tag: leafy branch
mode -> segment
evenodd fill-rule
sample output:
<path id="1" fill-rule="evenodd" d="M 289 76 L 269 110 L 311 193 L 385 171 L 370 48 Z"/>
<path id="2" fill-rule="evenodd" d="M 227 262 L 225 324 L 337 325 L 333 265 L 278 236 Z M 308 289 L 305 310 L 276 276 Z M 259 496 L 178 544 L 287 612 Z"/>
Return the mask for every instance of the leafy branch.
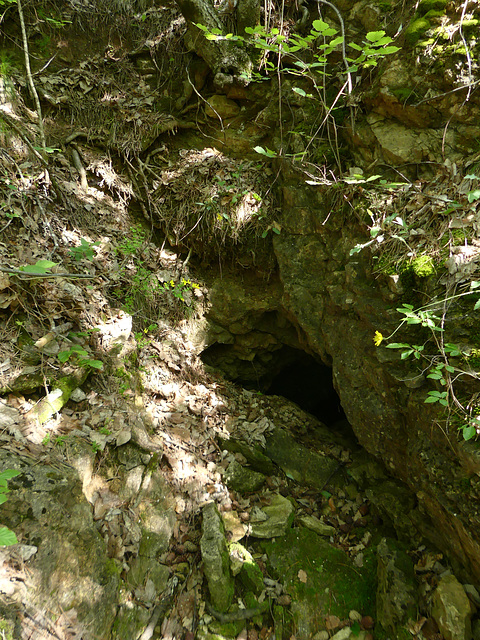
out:
<path id="1" fill-rule="evenodd" d="M 375 346 L 379 347 L 383 342 L 393 337 L 403 325 L 418 325 L 428 330 L 436 348 L 436 353 L 429 355 L 424 352 L 427 341 L 423 345 L 412 344 L 405 342 L 392 342 L 385 345 L 387 348 L 400 350 L 402 361 L 412 357 L 418 361 L 423 360 L 427 363 L 424 371 L 428 371 L 427 378 L 434 381 L 440 388 L 428 391 L 424 402 L 428 404 L 437 403 L 453 411 L 453 405 L 459 410 L 464 419 L 464 424 L 460 427 L 464 440 L 469 440 L 480 433 L 480 417 L 472 414 L 472 407 L 466 407 L 459 401 L 454 388 L 454 382 L 461 376 L 468 376 L 479 380 L 478 374 L 455 365 L 454 359 L 461 357 L 468 357 L 469 353 L 458 345 L 444 342 L 443 337 L 439 338 L 444 331 L 445 312 L 441 318 L 434 314 L 435 309 L 439 307 L 439 302 L 434 302 L 414 310 L 413 305 L 404 303 L 397 311 L 404 316 L 399 324 L 390 336 L 384 337 L 381 332 L 376 331 L 373 338 Z M 445 298 L 441 303 L 444 309 L 447 302 L 472 294 L 476 289 L 480 288 L 480 282 L 474 280 L 470 285 L 469 291 Z M 480 298 L 474 304 L 473 310 L 480 310 Z"/>

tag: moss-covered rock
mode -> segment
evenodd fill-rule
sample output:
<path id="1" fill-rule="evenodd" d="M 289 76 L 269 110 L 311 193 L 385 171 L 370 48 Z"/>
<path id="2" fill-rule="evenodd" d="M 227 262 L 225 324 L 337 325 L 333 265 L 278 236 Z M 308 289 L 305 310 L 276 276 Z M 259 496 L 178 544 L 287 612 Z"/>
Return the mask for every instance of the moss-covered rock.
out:
<path id="1" fill-rule="evenodd" d="M 419 277 L 423 278 L 431 276 L 435 274 L 435 266 L 433 258 L 429 255 L 422 255 L 413 260 L 412 265 L 411 265 L 414 273 Z"/>
<path id="2" fill-rule="evenodd" d="M 262 474 L 242 466 L 237 461 L 233 461 L 228 467 L 224 475 L 224 480 L 229 488 L 240 493 L 250 493 L 259 490 L 265 481 L 265 476 Z"/>
<path id="3" fill-rule="evenodd" d="M 405 31 L 405 43 L 409 46 L 415 46 L 420 39 L 424 36 L 426 32 L 431 26 L 429 21 L 423 17 L 418 18 L 413 20 L 410 24 Z"/>
<path id="4" fill-rule="evenodd" d="M 250 553 L 245 547 L 237 542 L 229 544 L 229 552 L 232 565 L 232 571 L 234 575 L 238 575 L 239 580 L 247 591 L 250 591 L 259 596 L 264 586 L 262 572 Z"/>
<path id="5" fill-rule="evenodd" d="M 285 537 L 263 543 L 273 574 L 279 577 L 292 599 L 291 612 L 297 640 L 303 640 L 324 629 L 325 616 L 331 614 L 343 618 L 348 618 L 348 613 L 353 609 L 365 615 L 374 615 L 376 583 L 375 578 L 376 567 L 373 553 L 365 553 L 363 568 L 354 566 L 349 557 L 341 550 L 332 546 L 320 538 L 317 534 L 302 527 L 290 530 Z"/>
<path id="6" fill-rule="evenodd" d="M 215 503 L 210 503 L 205 506 L 203 510 L 202 535 L 200 544 L 205 574 L 208 584 L 211 599 L 213 607 L 221 612 L 227 611 L 232 602 L 234 590 L 234 583 L 230 568 L 230 562 L 223 523 Z"/>
<path id="7" fill-rule="evenodd" d="M 435 11 L 444 13 L 447 2 L 447 0 L 421 0 L 418 5 L 417 10 L 418 15 L 423 16 L 431 11 Z"/>

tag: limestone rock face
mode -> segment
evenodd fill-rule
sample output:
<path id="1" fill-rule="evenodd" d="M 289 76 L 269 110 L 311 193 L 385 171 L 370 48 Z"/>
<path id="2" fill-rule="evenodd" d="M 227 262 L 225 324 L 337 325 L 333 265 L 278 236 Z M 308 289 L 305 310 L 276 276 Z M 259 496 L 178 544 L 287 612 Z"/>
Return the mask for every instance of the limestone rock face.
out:
<path id="1" fill-rule="evenodd" d="M 395 542 L 384 539 L 379 544 L 377 550 L 377 577 L 378 581 L 377 592 L 377 618 L 385 629 L 395 637 L 404 637 L 408 631 L 409 620 L 415 619 L 417 608 L 417 595 L 412 561 L 402 549 Z"/>
<path id="2" fill-rule="evenodd" d="M 47 610 L 63 621 L 83 629 L 83 637 L 87 640 L 103 640 L 109 638 L 117 607 L 117 591 L 119 583 L 119 573 L 113 560 L 108 557 L 106 546 L 95 525 L 91 508 L 82 492 L 82 485 L 74 470 L 39 464 L 34 467 L 29 466 L 31 461 L 4 451 L 0 456 L 0 471 L 10 467 L 21 472 L 9 485 L 12 490 L 8 501 L 2 505 L 2 516 L 21 539 L 26 541 L 29 545 L 15 545 L 4 550 L 0 565 L 4 569 L 12 562 L 19 562 L 15 555 L 17 546 L 30 550 L 24 566 L 28 572 L 28 589 L 23 581 L 13 581 L 14 586 L 9 594 L 18 607 L 37 612 L 42 624 L 49 625 L 49 616 L 41 612 Z"/>
<path id="3" fill-rule="evenodd" d="M 432 613 L 445 640 L 468 640 L 472 637 L 471 624 L 471 608 L 469 600 L 462 586 L 453 575 L 447 575 L 442 578 L 438 585 L 433 597 L 433 604 Z"/>
<path id="4" fill-rule="evenodd" d="M 347 418 L 360 443 L 368 452 L 383 462 L 390 473 L 407 485 L 414 495 L 408 510 L 400 515 L 405 533 L 416 530 L 448 554 L 450 559 L 465 570 L 464 576 L 480 579 L 480 502 L 480 459 L 471 444 L 458 442 L 456 433 L 446 434 L 437 426 L 438 408 L 424 403 L 426 388 L 425 379 L 411 381 L 414 374 L 393 350 L 374 346 L 373 337 L 376 330 L 393 331 L 397 325 L 394 318 L 402 293 L 392 289 L 389 277 L 375 274 L 367 251 L 350 255 L 350 250 L 364 240 L 361 228 L 348 212 L 338 207 L 328 192 L 299 183 L 298 176 L 284 174 L 282 232 L 272 240 L 279 273 L 268 282 L 262 279 L 225 277 L 213 284 L 209 317 L 218 335 L 229 336 L 216 344 L 213 335 L 208 351 L 212 364 L 220 366 L 231 378 L 245 380 L 254 371 L 262 373 L 276 366 L 276 358 L 283 345 L 308 352 L 332 367 L 333 383 Z M 462 342 L 469 327 L 462 327 L 461 320 L 455 326 L 453 339 Z"/>

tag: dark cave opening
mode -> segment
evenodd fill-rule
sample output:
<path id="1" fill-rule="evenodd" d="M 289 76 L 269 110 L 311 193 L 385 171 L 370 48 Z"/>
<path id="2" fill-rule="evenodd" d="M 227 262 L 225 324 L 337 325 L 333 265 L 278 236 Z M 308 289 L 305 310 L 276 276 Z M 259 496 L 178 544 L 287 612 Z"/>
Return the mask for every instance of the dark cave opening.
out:
<path id="1" fill-rule="evenodd" d="M 332 369 L 311 355 L 297 348 L 285 345 L 273 351 L 259 351 L 252 360 L 245 360 L 235 355 L 235 349 L 230 346 L 216 343 L 203 352 L 202 357 L 203 362 L 222 372 L 227 378 L 248 389 L 259 391 L 267 395 L 280 395 L 294 402 L 305 411 L 313 415 L 328 426 L 347 421 L 333 382 Z"/>
<path id="2" fill-rule="evenodd" d="M 318 361 L 312 356 L 299 350 L 290 350 L 298 353 L 292 354 L 291 362 L 276 373 L 264 390 L 266 395 L 280 395 L 294 402 L 304 410 L 313 415 L 326 425 L 330 426 L 346 419 L 339 397 L 333 385 L 332 369 L 326 365 Z"/>

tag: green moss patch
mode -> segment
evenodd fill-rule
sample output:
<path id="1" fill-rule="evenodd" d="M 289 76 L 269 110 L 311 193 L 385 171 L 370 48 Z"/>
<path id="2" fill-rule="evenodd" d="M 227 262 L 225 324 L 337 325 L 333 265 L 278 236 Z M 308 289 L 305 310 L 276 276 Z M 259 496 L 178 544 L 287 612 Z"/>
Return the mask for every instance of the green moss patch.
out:
<path id="1" fill-rule="evenodd" d="M 413 272 L 419 277 L 423 278 L 431 276 L 435 274 L 435 266 L 434 261 L 432 257 L 428 255 L 422 255 L 413 260 L 412 265 Z"/>
<path id="2" fill-rule="evenodd" d="M 444 13 L 447 2 L 447 0 L 421 0 L 418 6 L 417 11 L 419 16 L 423 16 L 428 13 L 432 11 Z"/>
<path id="3" fill-rule="evenodd" d="M 305 637 L 324 629 L 326 615 L 336 615 L 342 619 L 348 619 L 348 613 L 353 609 L 365 615 L 375 616 L 376 573 L 376 561 L 372 553 L 365 553 L 364 564 L 362 568 L 355 566 L 345 552 L 332 546 L 312 531 L 302 527 L 289 530 L 286 536 L 262 544 L 268 557 L 273 573 L 279 577 L 292 599 L 291 612 L 296 632 Z"/>
<path id="4" fill-rule="evenodd" d="M 413 20 L 407 28 L 405 32 L 405 43 L 409 46 L 415 46 L 419 40 L 423 37 L 426 32 L 431 26 L 429 21 L 422 17 Z"/>

